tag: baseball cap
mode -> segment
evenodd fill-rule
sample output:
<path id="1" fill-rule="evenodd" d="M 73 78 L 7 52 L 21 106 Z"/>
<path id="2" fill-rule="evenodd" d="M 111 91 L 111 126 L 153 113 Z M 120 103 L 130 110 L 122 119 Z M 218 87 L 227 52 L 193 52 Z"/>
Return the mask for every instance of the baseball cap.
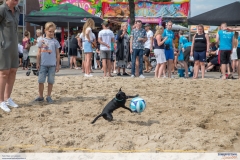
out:
<path id="1" fill-rule="evenodd" d="M 101 25 L 108 26 L 109 24 L 109 22 L 107 21 L 103 21 Z"/>
<path id="2" fill-rule="evenodd" d="M 150 25 L 151 24 L 147 23 L 143 26 L 145 27 L 150 26 Z"/>

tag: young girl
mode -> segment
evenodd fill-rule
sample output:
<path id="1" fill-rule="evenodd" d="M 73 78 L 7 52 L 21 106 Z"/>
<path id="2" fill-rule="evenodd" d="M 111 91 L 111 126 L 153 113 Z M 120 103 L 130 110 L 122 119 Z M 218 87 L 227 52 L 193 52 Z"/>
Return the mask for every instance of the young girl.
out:
<path id="1" fill-rule="evenodd" d="M 39 71 L 38 81 L 39 83 L 39 97 L 34 100 L 40 102 L 44 101 L 43 95 L 44 85 L 46 78 L 47 76 L 48 78 L 48 92 L 47 97 L 46 99 L 48 103 L 53 103 L 53 101 L 51 97 L 51 94 L 55 78 L 55 72 L 58 72 L 59 70 L 60 59 L 60 55 L 59 51 L 60 45 L 58 41 L 54 38 L 54 34 L 56 27 L 56 26 L 53 22 L 49 22 L 45 24 L 45 29 L 46 37 L 41 39 L 39 43 L 37 44 L 39 49 L 38 51 L 37 60 L 37 68 Z M 40 61 L 41 59 L 41 63 L 40 65 Z"/>
<path id="2" fill-rule="evenodd" d="M 238 32 L 235 32 L 234 37 L 233 44 L 233 48 L 231 56 L 232 64 L 233 73 L 235 73 L 237 68 L 238 68 L 238 60 L 237 53 L 238 39 L 238 34 L 239 36 Z"/>
<path id="3" fill-rule="evenodd" d="M 165 73 L 163 73 L 163 70 L 164 69 L 166 65 L 165 62 L 166 64 L 166 59 L 164 49 L 164 43 L 167 39 L 167 37 L 166 37 L 163 39 L 162 35 L 164 30 L 162 26 L 157 26 L 156 28 L 156 32 L 154 36 L 154 54 L 156 58 L 157 62 L 157 65 L 155 69 L 155 78 L 160 78 L 162 74 L 164 74 L 165 77 Z"/>
<path id="4" fill-rule="evenodd" d="M 28 69 L 28 63 L 29 59 L 28 57 L 30 46 L 30 33 L 27 31 L 25 31 L 24 36 L 25 36 L 22 41 L 23 51 L 23 70 Z"/>

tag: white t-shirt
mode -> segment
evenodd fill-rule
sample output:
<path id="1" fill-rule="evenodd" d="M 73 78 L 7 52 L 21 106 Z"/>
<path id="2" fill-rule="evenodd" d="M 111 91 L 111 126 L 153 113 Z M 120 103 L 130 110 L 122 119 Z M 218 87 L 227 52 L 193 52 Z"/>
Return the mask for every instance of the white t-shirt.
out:
<path id="1" fill-rule="evenodd" d="M 112 38 L 114 39 L 115 37 L 113 33 L 110 29 L 104 29 L 100 31 L 98 35 L 98 37 L 102 39 L 103 42 L 107 44 L 111 47 Z M 100 44 L 100 50 L 111 50 L 111 48 L 108 48 L 104 45 Z"/>
<path id="2" fill-rule="evenodd" d="M 20 44 L 18 44 L 18 51 L 19 53 L 23 53 L 23 46 Z"/>
<path id="3" fill-rule="evenodd" d="M 147 39 L 147 40 L 144 45 L 144 48 L 146 48 L 150 49 L 151 45 L 151 43 L 150 38 L 153 37 L 153 33 L 150 29 L 147 33 L 146 31 Z"/>
<path id="4" fill-rule="evenodd" d="M 83 33 L 81 33 L 80 36 L 79 36 L 82 42 L 82 47 L 84 51 L 84 47 L 85 37 L 83 35 Z M 92 40 L 95 40 L 96 38 L 95 34 L 91 32 L 90 33 L 90 40 L 92 37 Z"/>
<path id="5" fill-rule="evenodd" d="M 37 42 L 38 44 L 43 37 L 41 36 L 40 36 L 37 38 Z"/>
<path id="6" fill-rule="evenodd" d="M 87 39 L 86 34 L 89 29 L 90 31 L 89 33 L 90 41 L 93 41 L 95 39 L 95 35 L 93 33 L 91 28 L 89 26 L 87 29 L 86 27 L 85 35 L 85 39 Z"/>

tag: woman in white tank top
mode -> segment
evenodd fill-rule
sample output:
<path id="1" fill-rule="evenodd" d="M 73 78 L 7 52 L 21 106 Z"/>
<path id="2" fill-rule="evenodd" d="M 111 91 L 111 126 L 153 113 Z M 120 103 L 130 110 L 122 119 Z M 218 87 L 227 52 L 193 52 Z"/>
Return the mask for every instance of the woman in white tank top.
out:
<path id="1" fill-rule="evenodd" d="M 232 65 L 233 73 L 235 73 L 238 67 L 238 63 L 237 58 L 238 60 L 237 56 L 237 52 L 238 40 L 238 32 L 235 32 L 234 37 L 233 48 L 231 56 L 232 64 L 231 62 Z"/>

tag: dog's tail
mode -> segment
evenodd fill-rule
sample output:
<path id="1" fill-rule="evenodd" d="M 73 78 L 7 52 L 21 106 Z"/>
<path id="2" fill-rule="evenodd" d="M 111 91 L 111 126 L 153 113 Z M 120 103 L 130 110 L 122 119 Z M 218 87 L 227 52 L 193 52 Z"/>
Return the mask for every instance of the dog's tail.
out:
<path id="1" fill-rule="evenodd" d="M 90 123 L 94 124 L 97 120 L 99 118 L 103 115 L 101 114 L 99 115 Z"/>

